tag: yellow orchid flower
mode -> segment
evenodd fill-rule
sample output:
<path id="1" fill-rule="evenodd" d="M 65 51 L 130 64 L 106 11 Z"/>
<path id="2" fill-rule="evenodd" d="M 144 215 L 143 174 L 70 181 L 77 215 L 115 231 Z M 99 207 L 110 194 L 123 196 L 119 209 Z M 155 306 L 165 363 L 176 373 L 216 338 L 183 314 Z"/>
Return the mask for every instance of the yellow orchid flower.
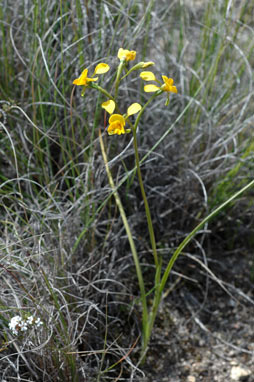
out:
<path id="1" fill-rule="evenodd" d="M 136 103 L 132 103 L 134 104 L 130 105 L 127 111 L 127 114 L 124 116 L 120 114 L 112 114 L 109 119 L 109 125 L 107 129 L 108 134 L 111 135 L 115 135 L 115 134 L 119 135 L 124 134 L 130 131 L 125 129 L 126 119 L 127 121 L 128 117 L 139 112 L 142 108 L 140 104 Z M 111 110 L 109 105 L 113 106 L 112 105 L 112 101 L 113 103 L 115 102 L 111 100 L 103 103 L 102 106 L 106 111 L 110 112 Z"/>
<path id="2" fill-rule="evenodd" d="M 121 60 L 130 61 L 135 59 L 136 57 L 136 51 L 131 51 L 121 48 L 118 51 L 118 58 Z"/>
<path id="3" fill-rule="evenodd" d="M 140 76 L 143 80 L 148 81 L 155 81 L 162 85 L 159 87 L 155 85 L 147 85 L 144 87 L 144 91 L 147 92 L 154 92 L 158 90 L 162 90 L 166 92 L 170 92 L 177 93 L 177 89 L 176 86 L 173 86 L 173 82 L 174 82 L 172 78 L 168 78 L 167 76 L 163 75 L 162 76 L 163 82 L 165 83 L 161 84 L 156 78 L 153 72 L 145 71 L 140 73 Z"/>
<path id="4" fill-rule="evenodd" d="M 163 91 L 176 93 L 178 92 L 176 86 L 173 86 L 174 81 L 173 80 L 172 78 L 168 78 L 168 77 L 163 75 L 162 78 L 164 82 L 164 83 L 161 87 L 161 88 Z"/>
<path id="5" fill-rule="evenodd" d="M 109 121 L 109 125 L 107 131 L 109 135 L 113 135 L 115 134 L 119 135 L 127 133 L 126 132 L 124 128 L 125 124 L 125 120 L 123 116 L 119 114 L 114 114 L 110 116 Z"/>
<path id="6" fill-rule="evenodd" d="M 79 78 L 75 79 L 73 82 L 73 84 L 80 86 L 81 85 L 88 86 L 89 82 L 96 81 L 98 80 L 98 77 L 94 78 L 89 78 L 87 77 L 88 71 L 88 69 L 84 69 Z"/>
<path id="7" fill-rule="evenodd" d="M 165 92 L 170 93 L 171 92 L 176 93 L 178 92 L 176 86 L 173 86 L 174 80 L 171 78 L 166 77 L 168 76 L 162 75 L 163 84 L 162 85 L 160 81 L 158 81 L 153 73 L 148 71 L 140 72 L 140 76 L 143 80 L 148 81 L 154 81 L 158 82 L 161 86 L 160 87 L 156 85 L 152 84 L 151 84 L 144 86 L 144 91 L 147 92 L 155 92 L 159 90 L 161 90 Z M 169 95 L 168 93 L 166 103 L 167 106 L 169 103 Z"/>
<path id="8" fill-rule="evenodd" d="M 89 78 L 87 77 L 88 73 L 88 69 L 84 69 L 79 78 L 75 79 L 73 82 L 73 84 L 80 86 L 88 86 L 89 84 L 89 82 L 93 82 L 98 80 L 98 77 L 94 78 Z M 97 65 L 95 69 L 92 77 L 96 74 L 103 74 L 107 72 L 110 68 L 109 65 L 104 63 L 101 63 Z"/>

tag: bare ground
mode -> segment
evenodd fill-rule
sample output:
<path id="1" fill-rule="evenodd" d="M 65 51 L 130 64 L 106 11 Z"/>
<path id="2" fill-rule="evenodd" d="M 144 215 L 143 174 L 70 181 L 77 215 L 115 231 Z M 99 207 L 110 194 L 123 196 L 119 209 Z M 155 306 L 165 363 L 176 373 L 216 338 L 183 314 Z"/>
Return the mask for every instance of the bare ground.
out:
<path id="1" fill-rule="evenodd" d="M 250 275 L 250 269 L 254 266 L 251 257 L 239 252 L 231 256 L 226 256 L 223 261 L 217 262 L 212 267 L 216 274 L 223 273 L 227 270 L 225 279 L 231 279 L 231 283 L 226 281 L 220 285 L 209 277 L 206 281 L 206 288 L 198 283 L 191 286 L 190 282 L 180 282 L 178 288 L 164 301 L 160 311 L 147 360 L 146 382 L 196 382 L 201 381 L 208 382 L 243 381 L 254 382 L 254 330 L 253 285 Z M 223 288 L 227 289 L 227 293 Z"/>

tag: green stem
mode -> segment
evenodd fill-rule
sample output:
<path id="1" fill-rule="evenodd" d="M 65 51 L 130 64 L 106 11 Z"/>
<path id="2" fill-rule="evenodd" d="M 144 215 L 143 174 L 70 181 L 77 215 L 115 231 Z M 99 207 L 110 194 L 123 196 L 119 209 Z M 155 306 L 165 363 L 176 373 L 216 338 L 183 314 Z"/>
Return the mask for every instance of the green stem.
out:
<path id="1" fill-rule="evenodd" d="M 146 108 L 153 100 L 155 98 L 163 91 L 158 91 L 151 97 L 150 98 L 142 108 L 139 113 L 136 119 L 134 127 L 132 128 L 133 138 L 133 142 L 137 172 L 140 188 L 142 196 L 144 203 L 147 221 L 150 239 L 151 244 L 154 258 L 154 262 L 157 270 L 159 264 L 158 259 L 155 236 L 152 221 L 150 210 L 145 191 L 142 178 L 140 167 L 140 162 L 138 150 L 137 135 L 136 133 L 138 124 L 140 119 L 143 114 L 143 113 Z"/>
<path id="2" fill-rule="evenodd" d="M 134 127 L 132 127 L 133 138 L 133 142 L 135 157 L 136 166 L 140 189 L 144 203 L 147 221 L 150 239 L 156 269 L 155 280 L 155 294 L 153 300 L 153 304 L 151 312 L 149 313 L 148 320 L 143 328 L 143 339 L 142 344 L 141 359 L 144 363 L 146 352 L 150 338 L 154 322 L 158 308 L 160 300 L 160 292 L 159 292 L 161 273 L 161 263 L 158 259 L 155 236 L 153 226 L 150 210 L 145 191 L 140 167 L 140 162 L 138 150 L 137 135 L 137 127 L 141 117 L 143 113 L 146 108 L 156 97 L 162 93 L 162 91 L 157 91 L 146 103 L 140 111 L 137 117 Z"/>
<path id="3" fill-rule="evenodd" d="M 142 344 L 141 356 L 140 357 L 141 363 L 144 363 L 146 353 L 150 339 L 154 323 L 157 313 L 160 301 L 160 292 L 159 290 L 160 286 L 160 282 L 162 263 L 161 259 L 160 259 L 158 267 L 156 268 L 155 283 L 154 290 L 155 288 L 155 293 L 153 299 L 153 303 L 151 311 L 149 313 L 148 322 L 146 326 L 145 336 L 144 336 Z"/>
<path id="4" fill-rule="evenodd" d="M 142 178 L 140 167 L 140 162 L 139 158 L 138 149 L 137 138 L 136 129 L 133 129 L 133 144 L 134 148 L 136 165 L 137 169 L 137 173 L 141 192 L 144 203 L 147 221 L 151 244 L 154 258 L 154 262 L 157 270 L 158 264 L 158 257 L 157 253 L 155 236 L 152 221 L 150 210 L 145 191 Z"/>
<path id="5" fill-rule="evenodd" d="M 134 129 L 136 132 L 137 128 L 137 127 L 139 123 L 140 119 L 148 105 L 158 96 L 164 92 L 161 90 L 159 90 L 155 92 L 149 99 L 142 108 L 139 113 L 137 117 L 135 122 Z"/>
<path id="6" fill-rule="evenodd" d="M 93 83 L 92 83 L 88 86 L 95 89 L 99 91 L 103 94 L 107 96 L 108 98 L 112 100 L 116 103 L 115 98 L 108 92 L 103 88 L 97 84 Z"/>
<path id="7" fill-rule="evenodd" d="M 117 99 L 119 85 L 121 80 L 121 74 L 125 64 L 125 60 L 121 60 L 117 70 L 117 73 L 115 85 L 115 99 Z"/>
<path id="8" fill-rule="evenodd" d="M 141 296 L 142 308 L 142 318 L 143 338 L 146 338 L 146 334 L 148 323 L 148 312 L 146 296 L 144 282 L 142 273 L 139 261 L 137 252 L 131 231 L 128 222 L 121 200 L 115 186 L 114 181 L 109 168 L 107 158 L 103 141 L 100 131 L 99 132 L 99 136 L 101 149 L 109 182 L 111 187 L 124 225 L 128 238 L 135 265 L 138 279 Z"/>

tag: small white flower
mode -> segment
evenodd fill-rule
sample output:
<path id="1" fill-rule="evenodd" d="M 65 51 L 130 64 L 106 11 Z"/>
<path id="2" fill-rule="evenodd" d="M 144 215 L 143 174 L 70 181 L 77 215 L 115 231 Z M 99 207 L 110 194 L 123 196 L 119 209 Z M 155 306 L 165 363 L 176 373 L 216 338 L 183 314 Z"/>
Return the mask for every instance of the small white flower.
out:
<path id="1" fill-rule="evenodd" d="M 17 335 L 19 331 L 23 331 L 26 330 L 25 327 L 26 326 L 24 322 L 20 316 L 14 316 L 11 320 L 9 324 L 9 327 L 13 334 Z"/>
<path id="2" fill-rule="evenodd" d="M 28 330 L 28 326 L 32 326 L 33 325 L 37 327 L 40 327 L 42 324 L 42 320 L 41 322 L 40 318 L 36 318 L 33 316 L 29 316 L 25 319 L 21 319 L 23 318 L 19 316 L 14 316 L 11 320 L 9 324 L 9 327 L 12 332 L 14 335 L 18 335 L 20 331 L 21 332 L 24 332 Z"/>
<path id="3" fill-rule="evenodd" d="M 20 330 L 23 332 L 23 331 L 27 331 L 27 326 L 25 322 L 23 322 L 23 325 L 22 325 Z"/>
<path id="4" fill-rule="evenodd" d="M 38 327 L 40 327 L 42 324 L 42 322 L 40 318 L 37 318 L 35 321 L 35 325 Z"/>
<path id="5" fill-rule="evenodd" d="M 27 319 L 27 323 L 30 325 L 32 325 L 34 321 L 34 317 L 33 316 L 29 316 Z"/>

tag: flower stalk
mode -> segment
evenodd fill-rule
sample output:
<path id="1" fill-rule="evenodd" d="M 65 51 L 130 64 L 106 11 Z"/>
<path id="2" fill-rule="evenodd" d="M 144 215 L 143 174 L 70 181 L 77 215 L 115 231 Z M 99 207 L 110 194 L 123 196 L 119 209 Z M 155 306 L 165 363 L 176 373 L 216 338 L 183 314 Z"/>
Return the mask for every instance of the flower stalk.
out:
<path id="1" fill-rule="evenodd" d="M 101 149 L 104 162 L 109 182 L 113 192 L 114 197 L 120 213 L 127 235 L 129 242 L 134 261 L 139 284 L 140 294 L 141 292 L 142 315 L 143 338 L 147 338 L 146 332 L 146 328 L 148 320 L 148 312 L 146 295 L 143 276 L 136 248 L 131 231 L 120 197 L 115 186 L 113 178 L 110 169 L 109 169 L 107 157 L 103 140 L 101 135 L 101 131 L 99 131 L 99 136 Z"/>
<path id="2" fill-rule="evenodd" d="M 146 293 L 143 275 L 132 233 L 123 206 L 108 165 L 107 156 L 100 130 L 99 133 L 100 145 L 107 175 L 128 238 L 134 262 L 140 291 L 142 308 L 142 335 L 141 358 L 144 362 L 155 320 L 162 294 L 161 287 L 161 279 L 162 261 L 158 256 L 155 236 L 150 209 L 146 194 L 141 172 L 138 146 L 137 129 L 141 118 L 145 110 L 153 100 L 164 92 L 177 92 L 176 88 L 173 84 L 173 80 L 165 76 L 162 76 L 164 83 L 160 83 L 152 72 L 142 72 L 140 75 L 143 80 L 148 81 L 155 81 L 162 86 L 146 85 L 144 89 L 145 91 L 154 93 L 143 106 L 136 102 L 132 103 L 128 108 L 125 114 L 121 114 L 117 100 L 120 83 L 136 70 L 143 69 L 154 65 L 152 61 L 144 62 L 140 62 L 128 69 L 126 65 L 129 61 L 135 60 L 136 56 L 136 52 L 120 48 L 118 52 L 118 58 L 120 61 L 116 73 L 116 78 L 114 86 L 114 97 L 105 89 L 96 83 L 97 79 L 93 76 L 105 73 L 109 70 L 109 65 L 102 63 L 97 65 L 91 78 L 88 77 L 88 69 L 84 70 L 79 78 L 74 80 L 74 84 L 83 86 L 83 92 L 88 88 L 92 88 L 98 91 L 104 95 L 107 99 L 102 103 L 101 107 L 110 114 L 107 130 L 108 135 L 122 135 L 128 133 L 132 133 L 136 168 L 141 193 L 144 204 L 148 229 L 152 251 L 155 270 L 152 307 L 149 313 L 147 301 L 147 297 L 150 293 Z M 134 125 L 131 121 L 130 116 L 137 115 Z M 125 68 L 126 74 L 122 77 L 122 73 Z M 118 114 L 113 114 L 116 108 Z M 130 128 L 126 127 L 128 124 Z"/>

